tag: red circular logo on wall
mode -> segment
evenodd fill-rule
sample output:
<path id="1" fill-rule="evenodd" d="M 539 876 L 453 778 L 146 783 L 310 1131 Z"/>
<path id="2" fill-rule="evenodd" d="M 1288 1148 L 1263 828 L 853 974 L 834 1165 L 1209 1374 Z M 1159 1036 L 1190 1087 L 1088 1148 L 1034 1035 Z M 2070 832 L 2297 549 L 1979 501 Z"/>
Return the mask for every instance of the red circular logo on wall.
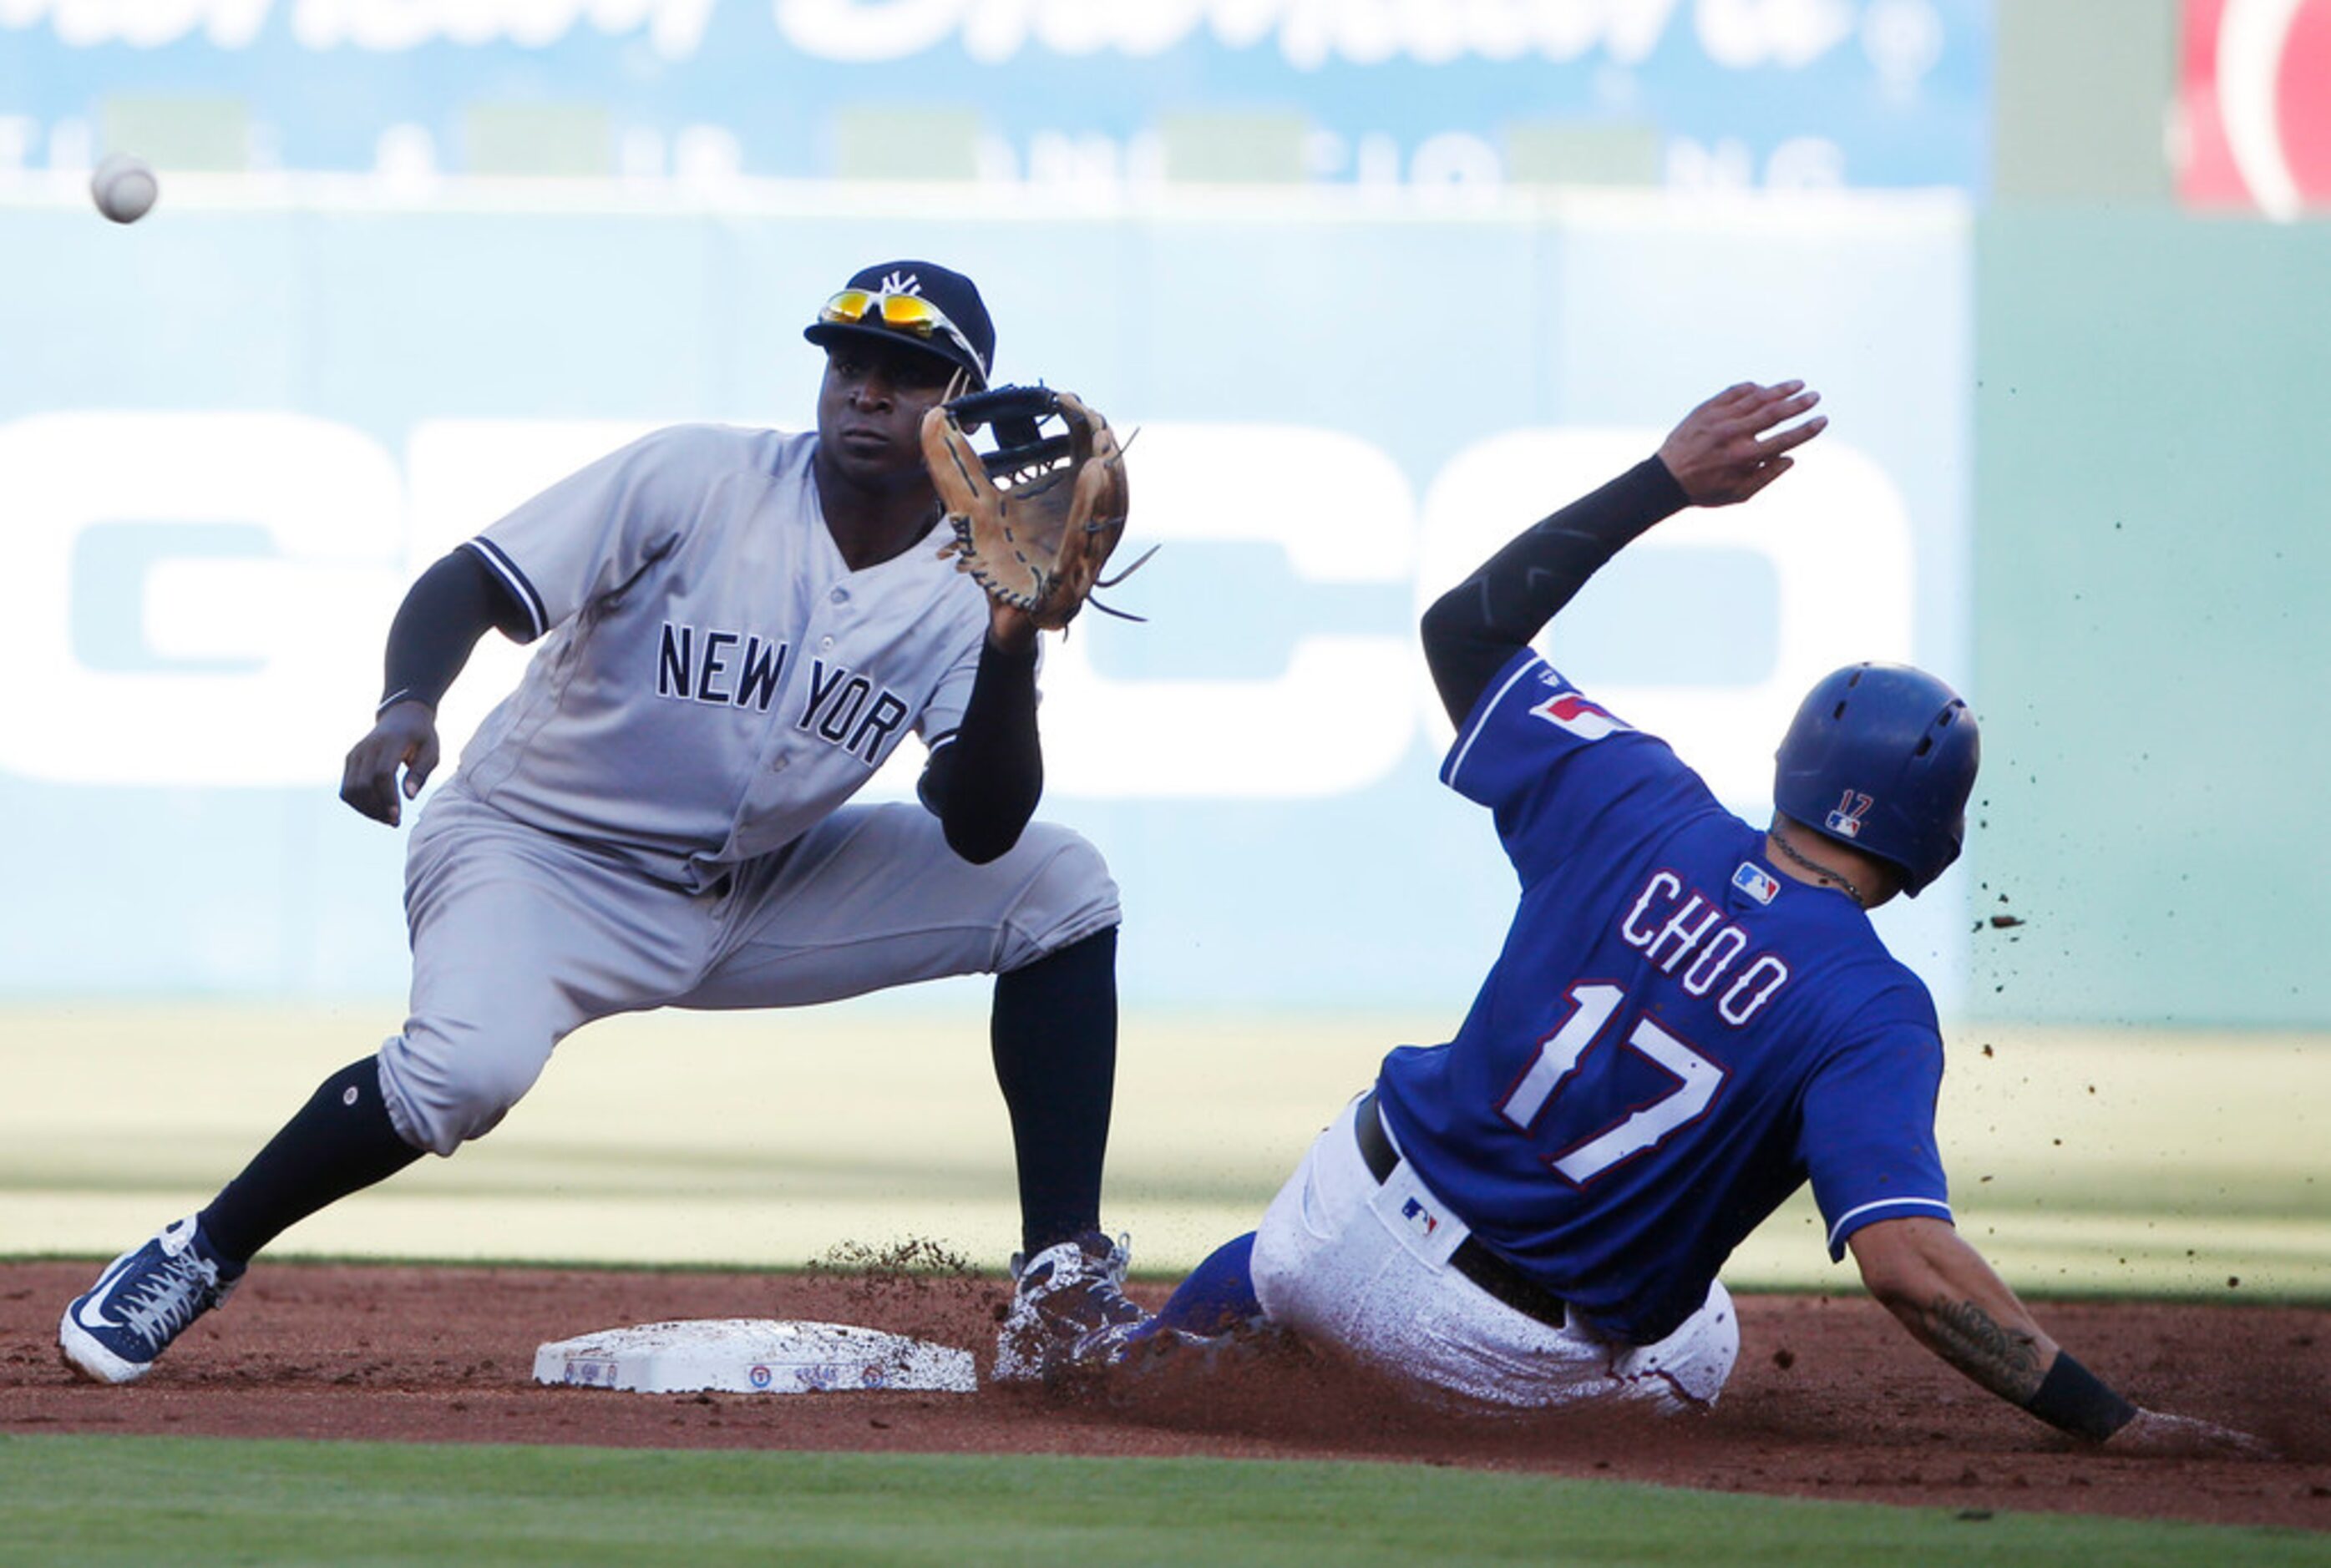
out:
<path id="1" fill-rule="evenodd" d="M 2331 0 L 2184 0 L 2181 104 L 2185 120 L 2180 191 L 2186 203 L 2200 207 L 2248 209 L 2287 220 L 2307 211 L 2331 210 Z"/>

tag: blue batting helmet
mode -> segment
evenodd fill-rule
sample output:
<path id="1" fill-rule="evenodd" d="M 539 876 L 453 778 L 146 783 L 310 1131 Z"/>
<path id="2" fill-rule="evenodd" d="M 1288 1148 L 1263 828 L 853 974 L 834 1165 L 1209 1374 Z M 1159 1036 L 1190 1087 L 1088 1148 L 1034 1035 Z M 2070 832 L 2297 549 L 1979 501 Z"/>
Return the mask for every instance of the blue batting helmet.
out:
<path id="1" fill-rule="evenodd" d="M 1779 812 L 1819 833 L 1891 864 L 1904 875 L 1906 891 L 1914 897 L 1957 859 L 1965 835 L 1965 809 L 1979 766 L 1980 746 L 1976 720 L 1963 699 L 1940 679 L 1908 666 L 1866 662 L 1839 670 L 1817 683 L 1803 702 L 1776 754 L 1774 801 Z"/>

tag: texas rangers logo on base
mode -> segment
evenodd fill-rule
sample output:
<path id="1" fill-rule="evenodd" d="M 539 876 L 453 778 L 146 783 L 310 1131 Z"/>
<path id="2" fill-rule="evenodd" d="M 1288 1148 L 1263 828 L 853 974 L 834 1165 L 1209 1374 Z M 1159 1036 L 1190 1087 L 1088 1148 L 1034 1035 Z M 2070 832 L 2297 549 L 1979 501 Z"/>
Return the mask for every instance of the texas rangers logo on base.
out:
<path id="1" fill-rule="evenodd" d="M 1530 709 L 1532 714 L 1584 740 L 1594 741 L 1632 727 L 1574 689 L 1564 689 Z"/>
<path id="2" fill-rule="evenodd" d="M 1847 839 L 1858 839 L 1863 818 L 1874 803 L 1871 796 L 1848 788 L 1843 793 L 1839 806 L 1829 813 L 1824 820 L 1829 832 Z"/>

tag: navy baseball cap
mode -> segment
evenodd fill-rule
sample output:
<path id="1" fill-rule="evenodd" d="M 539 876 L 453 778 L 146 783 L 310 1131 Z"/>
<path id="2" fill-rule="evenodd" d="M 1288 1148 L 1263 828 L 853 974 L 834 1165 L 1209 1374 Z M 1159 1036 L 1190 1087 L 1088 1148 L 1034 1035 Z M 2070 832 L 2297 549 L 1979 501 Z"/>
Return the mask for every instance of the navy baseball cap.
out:
<path id="1" fill-rule="evenodd" d="M 994 347 L 994 328 L 975 283 L 965 275 L 927 261 L 902 259 L 861 269 L 820 309 L 818 319 L 804 329 L 804 337 L 823 347 L 850 337 L 871 338 L 894 344 L 902 340 L 927 350 L 964 369 L 984 386 L 988 380 Z"/>

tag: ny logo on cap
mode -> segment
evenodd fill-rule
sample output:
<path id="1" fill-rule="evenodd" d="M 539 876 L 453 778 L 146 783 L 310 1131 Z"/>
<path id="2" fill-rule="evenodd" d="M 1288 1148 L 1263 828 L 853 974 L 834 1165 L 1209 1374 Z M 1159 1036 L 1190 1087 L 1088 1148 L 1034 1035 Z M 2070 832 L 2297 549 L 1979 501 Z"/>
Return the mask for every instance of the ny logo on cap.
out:
<path id="1" fill-rule="evenodd" d="M 1842 794 L 1839 806 L 1827 814 L 1824 823 L 1830 832 L 1848 839 L 1857 839 L 1861 829 L 1863 818 L 1874 803 L 1871 796 L 1848 788 Z"/>
<path id="2" fill-rule="evenodd" d="M 879 286 L 880 292 L 886 294 L 920 296 L 921 290 L 918 274 L 893 271 L 885 276 Z"/>

